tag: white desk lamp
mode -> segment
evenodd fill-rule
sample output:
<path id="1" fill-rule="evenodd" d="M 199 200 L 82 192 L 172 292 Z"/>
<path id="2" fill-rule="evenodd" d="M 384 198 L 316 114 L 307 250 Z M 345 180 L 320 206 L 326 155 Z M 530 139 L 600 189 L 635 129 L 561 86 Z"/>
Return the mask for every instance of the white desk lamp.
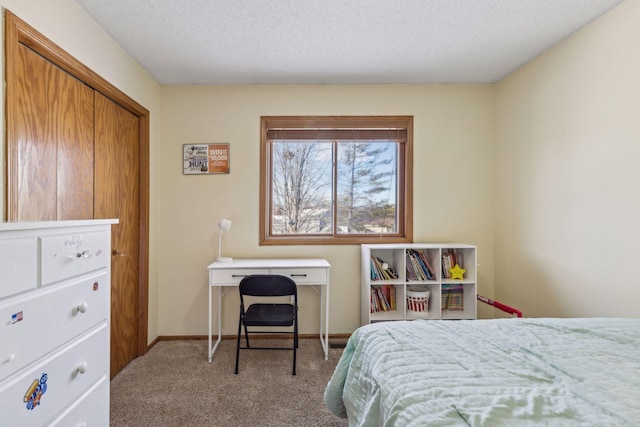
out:
<path id="1" fill-rule="evenodd" d="M 217 261 L 220 262 L 230 262 L 234 259 L 231 257 L 223 257 L 221 251 L 221 240 L 223 232 L 223 231 L 227 232 L 230 230 L 232 222 L 229 220 L 225 219 L 221 219 L 218 224 L 219 226 L 219 241 L 218 256 Z"/>

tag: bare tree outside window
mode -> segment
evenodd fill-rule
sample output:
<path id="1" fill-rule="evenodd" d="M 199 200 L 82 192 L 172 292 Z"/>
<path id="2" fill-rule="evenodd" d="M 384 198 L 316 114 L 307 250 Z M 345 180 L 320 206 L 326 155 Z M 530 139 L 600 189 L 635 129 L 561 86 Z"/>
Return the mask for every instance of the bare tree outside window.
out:
<path id="1" fill-rule="evenodd" d="M 299 141 L 281 142 L 276 141 L 273 145 L 273 234 L 323 233 L 327 232 L 331 233 L 331 223 L 327 216 L 331 208 L 331 144 Z"/>

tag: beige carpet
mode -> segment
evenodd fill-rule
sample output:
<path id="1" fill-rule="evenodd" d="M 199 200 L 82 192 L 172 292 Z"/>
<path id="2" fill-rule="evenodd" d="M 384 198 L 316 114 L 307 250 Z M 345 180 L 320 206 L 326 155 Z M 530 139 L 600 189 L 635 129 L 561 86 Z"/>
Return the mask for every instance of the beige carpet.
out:
<path id="1" fill-rule="evenodd" d="M 148 427 L 167 426 L 348 426 L 347 420 L 336 417 L 327 410 L 322 401 L 324 389 L 342 352 L 341 348 L 329 348 L 329 361 L 325 361 L 319 339 L 302 339 L 298 351 L 297 376 L 291 376 L 292 352 L 276 350 L 241 351 L 239 374 L 234 375 L 235 351 L 235 340 L 223 340 L 209 365 L 207 359 L 207 341 L 164 341 L 157 344 L 145 355 L 134 360 L 113 379 L 111 385 L 111 427 L 142 426 Z M 252 345 L 277 346 L 286 342 L 262 339 L 252 341 Z"/>

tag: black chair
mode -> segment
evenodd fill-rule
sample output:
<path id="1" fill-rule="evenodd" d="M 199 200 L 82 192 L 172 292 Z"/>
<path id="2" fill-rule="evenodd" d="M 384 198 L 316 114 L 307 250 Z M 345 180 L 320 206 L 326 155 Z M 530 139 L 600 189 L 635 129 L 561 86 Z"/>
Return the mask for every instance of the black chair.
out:
<path id="1" fill-rule="evenodd" d="M 296 375 L 296 350 L 298 346 L 298 322 L 297 318 L 298 304 L 296 283 L 288 277 L 280 275 L 250 275 L 242 279 L 239 285 L 240 301 L 240 315 L 238 328 L 235 373 L 238 374 L 239 356 L 241 349 L 276 350 L 293 350 L 293 375 Z M 249 341 L 249 334 L 248 327 L 265 327 L 293 327 L 293 331 L 273 330 L 252 330 L 251 333 L 262 333 L 293 334 L 293 347 L 251 347 Z M 245 310 L 245 296 L 258 297 L 277 297 L 288 296 L 292 297 L 293 303 L 252 303 Z M 240 347 L 242 327 L 245 332 L 246 347 Z"/>

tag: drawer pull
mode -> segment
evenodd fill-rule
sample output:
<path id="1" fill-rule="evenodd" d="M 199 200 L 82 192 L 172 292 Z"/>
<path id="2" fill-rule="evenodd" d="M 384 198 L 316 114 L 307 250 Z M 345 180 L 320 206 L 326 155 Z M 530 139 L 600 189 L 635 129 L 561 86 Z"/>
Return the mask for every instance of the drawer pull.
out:
<path id="1" fill-rule="evenodd" d="M 74 307 L 74 314 L 75 314 L 79 313 L 77 312 L 84 313 L 86 312 L 88 308 L 88 304 L 85 302 L 82 303 L 78 305 L 79 306 Z"/>
<path id="2" fill-rule="evenodd" d="M 79 364 L 76 369 L 77 373 L 82 374 L 84 374 L 87 370 L 87 363 L 85 362 L 83 362 Z"/>
<path id="3" fill-rule="evenodd" d="M 15 358 L 15 354 L 11 354 L 0 363 L 2 365 L 9 363 Z"/>
<path id="4" fill-rule="evenodd" d="M 291 277 L 307 277 L 307 274 L 291 274 Z"/>
<path id="5" fill-rule="evenodd" d="M 69 258 L 73 259 L 78 258 L 82 258 L 87 259 L 92 257 L 92 253 L 90 250 L 86 250 L 82 252 L 78 252 L 77 254 L 73 255 L 69 255 Z"/>
<path id="6" fill-rule="evenodd" d="M 232 274 L 232 278 L 241 278 L 248 277 L 248 275 Z"/>

